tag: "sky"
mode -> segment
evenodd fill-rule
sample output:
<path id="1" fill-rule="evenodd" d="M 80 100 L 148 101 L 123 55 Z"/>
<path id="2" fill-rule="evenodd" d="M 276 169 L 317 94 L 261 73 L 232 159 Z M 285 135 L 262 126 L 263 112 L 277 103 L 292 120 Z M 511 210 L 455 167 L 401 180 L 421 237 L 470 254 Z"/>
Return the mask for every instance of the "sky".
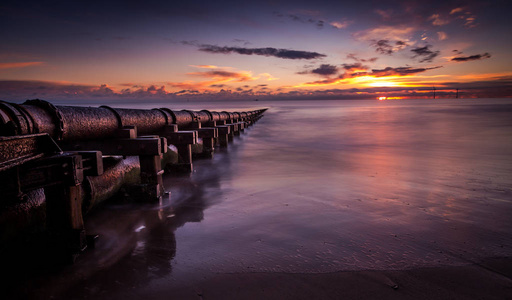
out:
<path id="1" fill-rule="evenodd" d="M 321 1 L 183 1 L 16 1 L 3 0 L 0 5 L 0 99 L 11 101 L 39 98 L 48 100 L 137 99 L 202 99 L 206 100 L 281 99 L 376 99 L 432 98 L 434 89 L 438 98 L 455 98 L 458 90 L 460 98 L 512 97 L 512 24 L 510 0 L 480 1 Z"/>

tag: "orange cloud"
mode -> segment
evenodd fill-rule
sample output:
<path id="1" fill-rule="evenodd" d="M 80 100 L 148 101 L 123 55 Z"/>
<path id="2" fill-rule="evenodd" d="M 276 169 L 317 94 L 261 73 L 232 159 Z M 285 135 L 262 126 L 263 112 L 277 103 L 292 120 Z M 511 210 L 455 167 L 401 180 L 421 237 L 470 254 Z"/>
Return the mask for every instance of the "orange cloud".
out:
<path id="1" fill-rule="evenodd" d="M 166 84 L 172 87 L 190 90 L 194 90 L 211 91 L 211 88 L 222 88 L 226 87 L 226 83 L 235 82 L 245 82 L 257 80 L 260 77 L 253 77 L 251 72 L 247 71 L 233 71 L 228 67 L 220 67 L 209 65 L 192 65 L 192 67 L 204 68 L 205 69 L 210 69 L 209 71 L 197 72 L 192 72 L 185 74 L 190 76 L 206 78 L 211 80 L 201 81 L 191 81 L 191 80 L 180 82 L 169 82 Z"/>
<path id="2" fill-rule="evenodd" d="M 455 8 L 450 11 L 450 15 L 452 15 L 456 13 L 462 12 L 464 9 L 462 7 L 458 7 L 456 8 Z"/>
<path id="3" fill-rule="evenodd" d="M 391 18 L 393 14 L 393 10 L 390 9 L 386 10 L 376 9 L 375 12 L 376 13 L 381 16 L 383 20 L 387 20 L 391 19 Z"/>
<path id="4" fill-rule="evenodd" d="M 222 70 L 211 70 L 213 71 L 201 72 L 195 72 L 187 73 L 187 75 L 198 76 L 200 77 L 211 78 L 216 81 L 220 82 L 233 81 L 239 82 L 252 81 L 258 78 L 252 77 L 251 72 L 234 72 Z"/>
<path id="5" fill-rule="evenodd" d="M 428 20 L 432 20 L 432 24 L 436 26 L 441 26 L 446 25 L 450 23 L 449 20 L 445 19 L 444 19 L 438 14 L 433 14 L 432 16 L 428 18 Z"/>
<path id="6" fill-rule="evenodd" d="M 348 21 L 343 21 L 337 22 L 339 21 L 335 21 L 328 23 L 335 28 L 339 29 L 343 29 L 347 27 L 351 23 Z"/>
<path id="7" fill-rule="evenodd" d="M 448 39 L 448 35 L 444 32 L 437 32 L 439 42 L 440 41 L 442 41 Z"/>
<path id="8" fill-rule="evenodd" d="M 408 77 L 430 70 L 440 68 L 440 66 L 436 67 L 424 68 L 402 67 L 387 67 L 383 69 L 373 69 L 370 71 L 366 71 L 362 68 L 352 69 L 348 67 L 346 72 L 337 77 L 311 82 L 303 83 L 294 87 L 316 86 L 333 85 L 342 83 L 345 84 L 353 84 L 371 86 L 376 86 L 380 87 L 385 86 L 408 86 L 396 79 Z M 358 70 L 356 71 L 350 71 L 352 70 Z"/>
<path id="9" fill-rule="evenodd" d="M 200 68 L 209 69 L 213 69 L 218 68 L 217 66 L 213 65 L 188 65 L 191 67 Z"/>
<path id="10" fill-rule="evenodd" d="M 456 15 L 458 19 L 464 20 L 465 21 L 464 26 L 467 28 L 473 28 L 477 26 L 476 20 L 476 16 L 465 8 L 461 7 L 457 7 L 459 8 L 452 9 L 450 13 L 450 15 Z"/>
<path id="11" fill-rule="evenodd" d="M 0 63 L 0 69 L 23 68 L 26 67 L 42 65 L 45 62 L 19 62 L 17 63 Z"/>
<path id="12" fill-rule="evenodd" d="M 267 73 L 262 73 L 258 75 L 264 77 L 265 77 L 267 81 L 270 81 L 277 80 L 280 78 L 273 77 L 271 74 Z"/>
<path id="13" fill-rule="evenodd" d="M 399 27 L 387 26 L 381 26 L 374 28 L 357 32 L 353 36 L 358 40 L 366 41 L 377 40 L 385 40 L 383 39 L 392 40 L 398 40 L 408 42 L 416 28 L 412 27 L 407 27 L 403 26 Z"/>

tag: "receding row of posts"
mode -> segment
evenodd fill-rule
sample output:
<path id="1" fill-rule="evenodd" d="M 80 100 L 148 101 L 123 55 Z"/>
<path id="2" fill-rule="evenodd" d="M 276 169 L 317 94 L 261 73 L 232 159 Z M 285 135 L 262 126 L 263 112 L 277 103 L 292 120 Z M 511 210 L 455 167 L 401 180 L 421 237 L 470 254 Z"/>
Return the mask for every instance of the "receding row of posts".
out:
<path id="1" fill-rule="evenodd" d="M 83 215 L 91 207 L 120 187 L 124 177 L 128 178 L 126 163 L 122 168 L 117 164 L 104 169 L 104 160 L 112 156 L 125 158 L 131 162 L 137 157 L 140 172 L 138 183 L 130 186 L 130 198 L 146 202 L 157 202 L 164 196 L 163 175 L 165 170 L 172 172 L 193 172 L 193 157 L 211 158 L 217 147 L 227 147 L 230 141 L 261 118 L 265 109 L 244 112 L 176 111 L 165 108 L 148 110 L 116 109 L 105 106 L 96 108 L 57 106 L 42 100 L 30 100 L 21 105 L 0 101 L 0 180 L 7 205 L 21 205 L 32 195 L 42 195 L 34 191 L 43 190 L 46 203 L 46 225 L 49 232 L 75 252 L 82 250 L 88 245 L 84 226 Z M 107 187 L 101 186 L 101 181 L 113 183 Z M 0 213 L 8 207 L 0 207 Z"/>

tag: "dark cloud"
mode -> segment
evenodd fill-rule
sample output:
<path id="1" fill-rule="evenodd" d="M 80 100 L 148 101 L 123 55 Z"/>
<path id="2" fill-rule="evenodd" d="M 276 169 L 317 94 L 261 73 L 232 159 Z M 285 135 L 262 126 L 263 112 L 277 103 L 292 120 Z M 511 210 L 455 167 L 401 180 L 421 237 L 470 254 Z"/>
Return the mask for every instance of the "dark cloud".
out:
<path id="1" fill-rule="evenodd" d="M 377 52 L 381 54 L 391 55 L 392 53 L 400 50 L 407 46 L 406 42 L 400 41 L 395 41 L 395 42 L 388 40 L 383 40 L 374 41 L 371 45 L 371 46 L 375 47 L 376 52 Z"/>
<path id="2" fill-rule="evenodd" d="M 320 75 L 324 76 L 333 75 L 337 73 L 338 72 L 338 68 L 336 66 L 327 64 L 322 64 L 321 66 L 317 68 L 312 70 L 311 73 Z"/>
<path id="3" fill-rule="evenodd" d="M 173 86 L 188 87 L 197 86 L 201 86 L 207 84 L 211 86 L 215 84 L 223 84 L 223 82 L 230 81 L 243 82 L 255 80 L 254 79 L 249 72 L 236 72 L 221 70 L 212 70 L 210 71 L 200 72 L 196 72 L 186 73 L 189 75 L 200 77 L 208 78 L 213 80 L 208 82 L 199 82 L 194 84 L 189 82 L 180 82 L 168 83 Z"/>
<path id="4" fill-rule="evenodd" d="M 185 94 L 185 95 L 192 94 L 199 94 L 200 92 L 196 90 L 182 90 L 180 91 L 175 93 L 176 95 L 180 95 Z"/>
<path id="5" fill-rule="evenodd" d="M 325 24 L 325 20 L 318 20 L 313 18 L 307 17 L 303 17 L 299 15 L 292 14 L 285 15 L 294 22 L 307 23 L 308 23 L 316 25 L 319 29 L 323 28 Z M 283 14 L 278 12 L 273 12 L 274 15 L 281 18 L 286 16 Z"/>
<path id="6" fill-rule="evenodd" d="M 346 57 L 347 59 L 351 59 L 356 61 L 359 62 L 370 62 L 372 63 L 378 60 L 378 58 L 376 57 L 371 58 L 367 59 L 359 58 L 356 54 L 352 53 L 349 53 Z"/>
<path id="7" fill-rule="evenodd" d="M 492 56 L 490 54 L 486 52 L 487 53 L 474 55 L 468 56 L 463 56 L 452 58 L 451 61 L 460 62 L 464 62 L 468 61 L 479 60 L 489 58 Z"/>
<path id="8" fill-rule="evenodd" d="M 416 54 L 412 57 L 415 58 L 419 58 L 420 63 L 421 62 L 432 62 L 432 60 L 440 54 L 440 51 L 434 51 L 430 50 L 431 45 L 427 45 L 423 47 L 419 47 L 411 49 L 411 53 L 412 52 Z"/>
<path id="9" fill-rule="evenodd" d="M 181 41 L 181 44 L 191 46 L 200 46 L 199 42 L 196 40 L 189 41 L 183 40 L 185 41 Z"/>
<path id="10" fill-rule="evenodd" d="M 278 49 L 269 47 L 263 48 L 252 48 L 232 47 L 224 46 L 224 47 L 213 45 L 203 44 L 198 46 L 200 51 L 211 53 L 215 53 L 228 54 L 235 53 L 245 55 L 255 55 L 275 57 L 285 59 L 314 59 L 319 58 L 326 57 L 326 55 L 315 52 L 284 49 Z M 191 45 L 198 45 L 188 42 L 184 42 L 184 44 Z"/>
<path id="11" fill-rule="evenodd" d="M 288 16 L 292 21 L 301 22 L 306 22 L 303 19 L 296 15 L 289 14 Z"/>
<path id="12" fill-rule="evenodd" d="M 313 85 L 323 85 L 337 83 L 341 80 L 366 76 L 378 77 L 397 76 L 408 76 L 424 72 L 430 70 L 434 69 L 441 68 L 441 66 L 426 68 L 400 67 L 392 68 L 394 67 L 387 67 L 383 69 L 375 69 L 369 70 L 369 67 L 364 65 L 360 63 L 356 63 L 352 64 L 342 64 L 343 68 L 347 71 L 335 77 L 330 77 L 328 76 L 333 74 L 326 75 L 328 77 L 322 80 L 307 83 Z M 305 72 L 301 74 L 308 73 Z"/>
<path id="13" fill-rule="evenodd" d="M 145 97 L 164 96 L 171 94 L 166 91 L 164 86 L 159 87 L 152 85 L 146 88 L 142 87 L 136 90 L 128 88 L 117 91 L 105 84 L 97 86 L 87 85 L 79 85 L 59 82 L 43 81 L 14 81 L 0 81 L 0 93 L 4 95 L 8 99 L 15 99 L 20 100 L 30 98 L 68 99 L 89 99 L 105 97 L 114 97 L 137 96 Z"/>
<path id="14" fill-rule="evenodd" d="M 390 45 L 388 40 L 380 40 L 373 43 L 372 44 L 372 45 L 378 53 L 390 55 L 393 53 L 393 47 Z"/>
<path id="15" fill-rule="evenodd" d="M 232 72 L 219 70 L 215 70 L 213 71 L 201 72 L 189 73 L 189 74 L 198 76 L 207 77 L 221 77 L 230 78 L 245 77 L 241 74 L 236 72 Z"/>
<path id="16" fill-rule="evenodd" d="M 369 45 L 375 48 L 376 52 L 380 53 L 381 54 L 390 55 L 393 53 L 403 49 L 404 48 L 409 45 L 405 42 L 400 40 L 396 41 L 392 41 L 384 39 L 380 40 L 375 40 Z"/>
<path id="17" fill-rule="evenodd" d="M 338 67 L 334 65 L 327 64 L 323 64 L 318 67 L 311 70 L 308 70 L 314 66 L 303 66 L 306 70 L 299 72 L 296 73 L 299 74 L 314 74 L 328 77 L 329 76 L 334 75 L 338 73 Z"/>
<path id="18" fill-rule="evenodd" d="M 361 70 L 368 69 L 368 67 L 358 63 L 350 65 L 343 63 L 343 67 L 346 71 L 346 72 L 336 77 L 327 78 L 323 80 L 311 82 L 308 84 L 330 84 L 338 82 L 343 79 L 354 78 L 365 76 L 381 77 L 392 76 L 408 76 L 424 72 L 430 70 L 434 69 L 441 68 L 441 66 L 426 68 L 399 67 L 394 68 L 392 67 L 387 67 L 383 69 L 373 69 L 370 71 L 362 71 L 352 72 L 355 70 Z"/>
<path id="19" fill-rule="evenodd" d="M 397 76 L 404 76 L 411 75 L 424 72 L 429 70 L 441 68 L 441 66 L 436 66 L 438 67 L 424 68 L 400 67 L 392 68 L 394 67 L 387 67 L 384 69 L 372 69 L 372 72 L 369 74 L 376 77 L 392 76 L 394 75 Z"/>
<path id="20" fill-rule="evenodd" d="M 406 45 L 408 44 L 403 41 L 397 41 L 396 40 L 395 45 L 399 47 L 403 47 L 408 46 Z"/>
<path id="21" fill-rule="evenodd" d="M 367 70 L 368 68 L 368 66 L 362 65 L 362 64 L 358 62 L 359 63 L 349 64 L 342 64 L 343 68 L 348 71 L 359 70 L 363 70 L 361 69 Z"/>

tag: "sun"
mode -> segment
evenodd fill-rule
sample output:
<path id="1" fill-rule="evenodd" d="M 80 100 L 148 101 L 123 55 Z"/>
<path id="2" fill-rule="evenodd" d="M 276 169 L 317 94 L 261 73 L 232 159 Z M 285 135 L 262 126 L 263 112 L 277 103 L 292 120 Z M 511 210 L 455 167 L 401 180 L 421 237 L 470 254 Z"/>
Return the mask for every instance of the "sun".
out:
<path id="1" fill-rule="evenodd" d="M 387 97 L 383 96 L 382 96 L 377 98 L 379 99 L 377 100 L 382 101 L 387 99 Z"/>

